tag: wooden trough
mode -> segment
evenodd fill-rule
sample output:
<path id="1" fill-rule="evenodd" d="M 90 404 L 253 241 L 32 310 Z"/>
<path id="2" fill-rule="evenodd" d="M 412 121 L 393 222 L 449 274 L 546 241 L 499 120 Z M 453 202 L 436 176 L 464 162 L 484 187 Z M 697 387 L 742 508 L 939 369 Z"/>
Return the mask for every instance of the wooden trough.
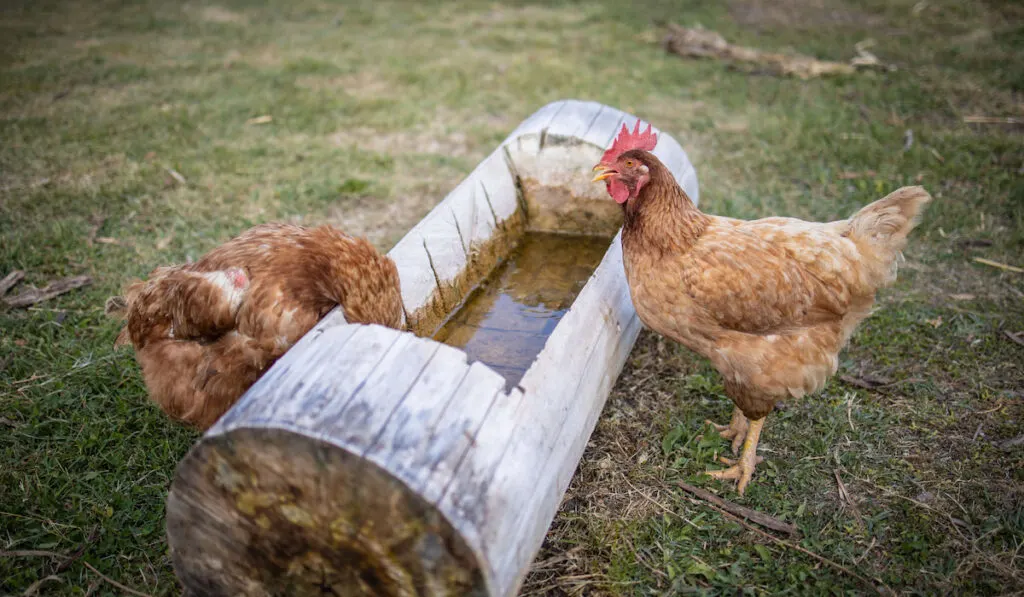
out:
<path id="1" fill-rule="evenodd" d="M 591 169 L 624 123 L 631 129 L 637 118 L 601 104 L 568 100 L 545 105 L 523 123 L 389 253 L 399 267 L 409 332 L 346 323 L 339 309 L 331 313 L 279 360 L 201 440 L 179 465 L 167 502 L 167 529 L 173 564 L 187 594 L 218 596 L 325 595 L 514 595 L 544 538 L 606 400 L 641 328 L 625 283 L 618 235 L 623 213 L 599 184 L 590 183 Z M 549 329 L 499 326 L 498 356 L 473 356 L 430 338 L 455 326 L 492 330 L 492 319 L 459 320 L 461 303 L 487 293 L 489 274 L 506 266 L 523 239 L 539 232 L 593 235 L 558 241 L 603 242 L 607 249 L 592 275 L 581 275 L 578 287 L 553 299 L 536 293 L 495 299 L 521 303 L 528 316 L 538 309 L 549 317 Z M 696 174 L 684 151 L 673 138 L 661 133 L 656 152 L 695 201 L 698 195 Z M 520 263 L 520 279 L 545 279 L 545 256 Z M 525 352 L 526 366 L 504 364 L 502 353 Z"/>

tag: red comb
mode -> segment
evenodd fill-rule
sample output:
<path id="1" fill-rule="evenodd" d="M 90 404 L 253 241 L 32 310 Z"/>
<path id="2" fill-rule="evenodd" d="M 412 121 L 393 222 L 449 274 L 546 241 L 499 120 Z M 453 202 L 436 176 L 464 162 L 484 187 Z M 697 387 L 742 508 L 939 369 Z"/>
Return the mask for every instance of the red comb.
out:
<path id="1" fill-rule="evenodd" d="M 636 149 L 648 151 L 653 151 L 657 143 L 657 134 L 652 132 L 652 125 L 648 124 L 647 128 L 642 134 L 640 131 L 640 122 L 638 119 L 632 133 L 628 129 L 624 123 L 621 130 L 611 146 L 604 154 L 602 158 L 602 163 L 609 163 L 625 152 Z"/>

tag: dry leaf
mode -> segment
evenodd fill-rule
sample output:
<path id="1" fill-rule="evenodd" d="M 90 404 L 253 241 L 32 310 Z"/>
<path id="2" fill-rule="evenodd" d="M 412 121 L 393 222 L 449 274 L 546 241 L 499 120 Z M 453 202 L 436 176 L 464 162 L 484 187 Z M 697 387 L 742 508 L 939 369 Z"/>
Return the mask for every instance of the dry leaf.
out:
<path id="1" fill-rule="evenodd" d="M 257 117 L 251 118 L 245 122 L 247 124 L 266 124 L 272 122 L 273 118 L 271 115 L 262 115 Z"/>
<path id="2" fill-rule="evenodd" d="M 968 294 L 953 294 L 949 295 L 951 299 L 958 301 L 965 301 L 974 300 L 976 297 L 972 294 Z"/>

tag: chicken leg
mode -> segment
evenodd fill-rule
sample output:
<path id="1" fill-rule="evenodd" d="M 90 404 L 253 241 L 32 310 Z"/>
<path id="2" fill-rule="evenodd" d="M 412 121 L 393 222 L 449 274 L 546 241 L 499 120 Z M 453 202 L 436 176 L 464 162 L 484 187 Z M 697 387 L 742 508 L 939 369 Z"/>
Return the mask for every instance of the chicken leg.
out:
<path id="1" fill-rule="evenodd" d="M 748 420 L 741 410 L 735 406 L 729 425 L 723 425 L 717 424 L 707 419 L 705 423 L 711 425 L 717 430 L 722 438 L 732 440 L 731 448 L 734 455 L 738 455 L 740 446 L 741 446 L 748 432 Z"/>
<path id="2" fill-rule="evenodd" d="M 719 459 L 731 467 L 727 469 L 705 471 L 711 476 L 722 480 L 727 479 L 737 480 L 737 490 L 739 494 L 743 495 L 756 467 L 764 459 L 755 455 L 760 433 L 764 424 L 766 417 L 750 421 L 746 436 L 744 441 L 742 454 L 737 461 L 724 458 Z"/>

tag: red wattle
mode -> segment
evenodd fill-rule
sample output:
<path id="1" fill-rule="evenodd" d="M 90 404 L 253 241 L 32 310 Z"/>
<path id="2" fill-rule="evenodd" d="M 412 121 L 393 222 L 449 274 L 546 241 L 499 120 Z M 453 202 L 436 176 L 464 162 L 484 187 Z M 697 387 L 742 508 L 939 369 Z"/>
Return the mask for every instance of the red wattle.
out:
<path id="1" fill-rule="evenodd" d="M 620 181 L 610 177 L 606 182 L 607 190 L 609 194 L 617 203 L 622 204 L 628 200 L 629 196 L 629 189 Z"/>

